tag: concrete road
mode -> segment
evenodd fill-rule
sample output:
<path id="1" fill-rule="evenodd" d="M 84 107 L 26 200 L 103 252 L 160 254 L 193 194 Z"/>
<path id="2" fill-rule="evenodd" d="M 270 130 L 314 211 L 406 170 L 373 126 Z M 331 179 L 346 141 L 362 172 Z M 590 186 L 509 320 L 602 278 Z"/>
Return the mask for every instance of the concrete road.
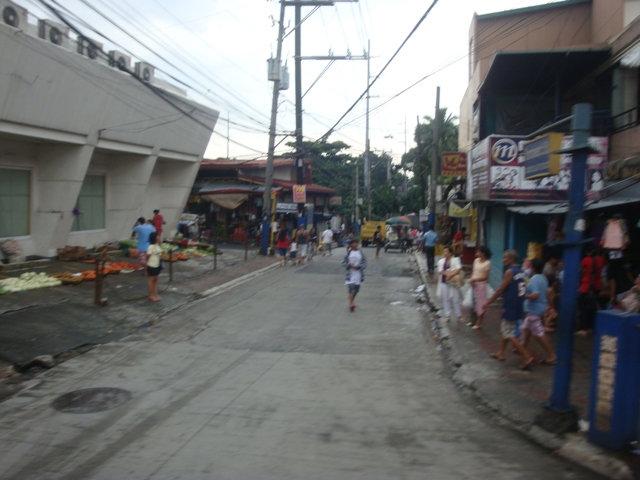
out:
<path id="1" fill-rule="evenodd" d="M 411 274 L 408 256 L 391 252 L 377 261 L 368 249 L 370 267 L 355 314 L 347 312 L 340 252 L 301 268 L 277 270 L 216 297 L 204 299 L 173 313 L 151 329 L 121 342 L 105 345 L 49 371 L 30 389 L 0 405 L 0 478 L 7 480 L 48 479 L 80 480 L 259 479 L 483 479 L 594 478 L 492 423 L 461 398 L 444 373 L 439 355 L 424 330 L 423 320 L 409 291 L 418 283 Z M 81 413 L 56 410 L 51 403 L 59 396 L 76 390 L 97 387 L 124 389 L 122 397 L 103 394 L 84 404 L 80 396 L 58 406 Z"/>

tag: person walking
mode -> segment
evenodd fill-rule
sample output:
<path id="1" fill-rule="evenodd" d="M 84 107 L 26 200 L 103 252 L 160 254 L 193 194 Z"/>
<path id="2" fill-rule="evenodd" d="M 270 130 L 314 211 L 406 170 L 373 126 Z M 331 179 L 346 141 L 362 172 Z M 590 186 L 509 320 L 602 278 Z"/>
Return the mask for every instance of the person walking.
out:
<path id="1" fill-rule="evenodd" d="M 490 263 L 491 254 L 490 250 L 484 246 L 480 246 L 476 252 L 476 257 L 473 264 L 470 282 L 472 290 L 473 300 L 473 308 L 476 315 L 475 323 L 469 322 L 468 324 L 474 329 L 481 329 L 484 319 L 484 308 L 487 301 L 487 296 L 489 285 L 488 281 L 491 268 L 491 261 Z"/>
<path id="2" fill-rule="evenodd" d="M 160 213 L 160 209 L 154 209 L 153 214 L 152 223 L 154 227 L 158 237 L 160 243 L 162 242 L 163 238 L 162 239 L 163 227 L 166 223 L 163 217 Z"/>
<path id="3" fill-rule="evenodd" d="M 543 317 L 549 306 L 547 296 L 549 286 L 547 278 L 543 275 L 544 261 L 535 258 L 532 262 L 532 275 L 526 286 L 524 306 L 524 321 L 521 328 L 523 336 L 523 346 L 527 348 L 531 335 L 533 335 L 545 351 L 546 357 L 543 363 L 550 365 L 555 365 L 556 361 L 556 357 L 552 345 L 545 333 L 545 328 L 543 322 Z"/>
<path id="4" fill-rule="evenodd" d="M 332 255 L 332 244 L 334 235 L 332 230 L 328 225 L 326 229 L 322 232 L 321 238 L 323 249 L 323 256 Z"/>
<path id="5" fill-rule="evenodd" d="M 149 245 L 146 252 L 146 268 L 148 288 L 148 299 L 153 302 L 158 302 L 160 299 L 157 289 L 158 279 L 160 273 L 162 269 L 161 260 L 162 249 L 159 244 L 160 238 L 156 232 L 152 232 L 149 237 Z"/>
<path id="6" fill-rule="evenodd" d="M 296 238 L 298 249 L 298 253 L 297 264 L 303 264 L 306 260 L 308 252 L 308 246 L 309 240 L 308 233 L 303 226 L 300 226 L 297 231 Z"/>
<path id="7" fill-rule="evenodd" d="M 286 229 L 281 226 L 278 230 L 276 234 L 276 248 L 278 255 L 281 259 L 281 266 L 284 267 L 286 266 L 287 256 L 291 241 Z"/>
<path id="8" fill-rule="evenodd" d="M 437 268 L 439 280 L 438 291 L 443 309 L 444 314 L 447 319 L 451 319 L 452 314 L 457 321 L 461 318 L 461 294 L 460 290 L 461 284 L 462 266 L 458 257 L 454 257 L 450 246 L 445 246 L 443 250 L 443 256 L 438 262 Z"/>
<path id="9" fill-rule="evenodd" d="M 375 258 L 379 258 L 379 254 L 383 244 L 382 234 L 380 225 L 376 226 L 376 230 L 373 235 L 373 242 L 375 249 Z"/>
<path id="10" fill-rule="evenodd" d="M 342 262 L 346 269 L 345 284 L 347 287 L 348 308 L 352 312 L 356 309 L 355 299 L 360 289 L 361 284 L 364 282 L 364 274 L 367 264 L 366 258 L 359 248 L 358 242 L 356 239 L 352 239 L 348 245 L 347 252 Z"/>
<path id="11" fill-rule="evenodd" d="M 154 226 L 146 221 L 144 217 L 140 217 L 135 226 L 132 233 L 131 238 L 136 238 L 136 246 L 138 254 L 138 258 L 141 266 L 145 269 L 147 262 L 147 250 L 150 244 L 150 235 L 155 232 Z"/>
<path id="12" fill-rule="evenodd" d="M 589 246 L 587 249 L 586 254 L 581 261 L 581 275 L 579 289 L 579 295 L 577 304 L 578 308 L 578 325 L 579 329 L 576 333 L 583 336 L 588 334 L 593 328 L 595 319 L 599 306 L 599 299 L 602 288 L 602 277 L 606 262 L 605 257 L 597 253 L 595 247 Z"/>
<path id="13" fill-rule="evenodd" d="M 511 343 L 523 359 L 522 369 L 528 369 L 534 364 L 534 358 L 519 340 L 516 334 L 516 324 L 523 318 L 523 305 L 526 288 L 524 274 L 517 263 L 518 255 L 515 250 L 506 250 L 503 255 L 503 263 L 505 270 L 501 284 L 487 301 L 482 312 L 484 316 L 489 306 L 501 296 L 503 297 L 502 317 L 500 326 L 501 336 L 499 350 L 490 356 L 500 361 L 505 361 L 507 344 Z"/>
<path id="14" fill-rule="evenodd" d="M 423 234 L 422 239 L 424 251 L 426 256 L 427 262 L 428 273 L 432 275 L 434 273 L 435 261 L 435 253 L 436 243 L 438 239 L 438 235 L 430 224 L 427 231 Z"/>

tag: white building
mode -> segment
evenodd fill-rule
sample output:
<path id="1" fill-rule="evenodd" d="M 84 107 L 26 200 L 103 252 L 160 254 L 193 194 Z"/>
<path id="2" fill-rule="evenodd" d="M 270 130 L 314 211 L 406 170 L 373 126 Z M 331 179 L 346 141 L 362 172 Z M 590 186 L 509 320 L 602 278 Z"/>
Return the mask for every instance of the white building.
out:
<path id="1" fill-rule="evenodd" d="M 20 25 L 26 31 L 4 24 L 0 15 L 0 240 L 13 237 L 20 243 L 23 255 L 55 255 L 55 249 L 67 245 L 92 246 L 103 242 L 129 237 L 134 221 L 140 216 L 150 217 L 154 208 L 160 208 L 167 222 L 166 231 L 172 230 L 187 200 L 202 157 L 218 118 L 218 112 L 194 103 L 170 88 L 157 88 L 158 82 L 146 83 L 99 60 L 77 53 L 75 41 L 66 36 L 62 47 L 29 33 L 34 25 Z M 0 0 L 0 10 L 8 3 Z M 182 113 L 168 102 L 189 113 Z"/>

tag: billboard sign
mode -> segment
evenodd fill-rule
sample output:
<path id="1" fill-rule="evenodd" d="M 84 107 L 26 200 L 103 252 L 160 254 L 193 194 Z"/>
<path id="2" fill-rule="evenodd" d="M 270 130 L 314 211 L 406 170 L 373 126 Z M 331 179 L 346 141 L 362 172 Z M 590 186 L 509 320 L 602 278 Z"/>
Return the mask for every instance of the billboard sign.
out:
<path id="1" fill-rule="evenodd" d="M 304 185 L 293 185 L 292 191 L 293 199 L 293 203 L 306 203 L 306 186 Z"/>
<path id="2" fill-rule="evenodd" d="M 494 200 L 534 202 L 555 202 L 567 199 L 567 192 L 570 182 L 571 155 L 560 155 L 558 173 L 531 179 L 527 178 L 525 170 L 524 142 L 523 137 L 493 135 L 484 139 L 475 146 L 470 153 L 470 173 L 472 177 L 469 182 L 470 198 L 474 200 Z M 588 169 L 586 187 L 588 192 L 598 191 L 603 187 L 604 181 L 603 170 L 607 165 L 608 137 L 591 137 L 589 143 L 598 152 L 588 156 L 587 165 Z M 571 135 L 563 135 L 560 149 L 568 148 L 572 141 Z"/>
<path id="3" fill-rule="evenodd" d="M 555 153 L 561 149 L 564 137 L 564 133 L 548 133 L 524 144 L 524 156 L 525 180 L 533 180 L 553 175 L 559 174 L 561 162 L 561 154 Z"/>
<path id="4" fill-rule="evenodd" d="M 467 173 L 467 155 L 463 152 L 446 152 L 442 154 L 441 175 L 444 177 L 466 177 Z"/>

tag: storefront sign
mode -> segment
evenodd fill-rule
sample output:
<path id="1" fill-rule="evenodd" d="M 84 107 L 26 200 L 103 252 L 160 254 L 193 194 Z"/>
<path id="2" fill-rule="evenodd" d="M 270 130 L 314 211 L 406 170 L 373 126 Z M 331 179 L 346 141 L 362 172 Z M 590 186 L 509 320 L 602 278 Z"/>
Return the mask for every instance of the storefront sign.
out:
<path id="1" fill-rule="evenodd" d="M 506 201 L 555 202 L 567 199 L 567 193 L 571 178 L 571 155 L 560 155 L 558 174 L 527 180 L 525 171 L 524 142 L 522 137 L 508 137 L 493 135 L 484 139 L 475 146 L 470 153 L 470 171 L 471 177 L 468 182 L 469 200 L 502 200 Z M 587 171 L 586 188 L 589 198 L 604 187 L 603 170 L 607 163 L 608 137 L 591 137 L 589 140 L 590 146 L 597 152 L 590 155 L 587 160 Z M 560 150 L 571 146 L 572 139 L 571 135 L 563 135 Z"/>
<path id="2" fill-rule="evenodd" d="M 454 202 L 450 202 L 448 210 L 448 216 L 455 218 L 468 218 L 472 216 L 473 212 L 472 203 L 469 203 L 461 207 Z"/>
<path id="3" fill-rule="evenodd" d="M 559 174 L 561 163 L 561 154 L 555 153 L 561 149 L 564 136 L 562 133 L 548 133 L 529 142 L 524 142 L 524 158 L 525 180 L 534 180 L 545 177 Z"/>
<path id="4" fill-rule="evenodd" d="M 329 200 L 329 205 L 332 206 L 341 206 L 342 204 L 342 197 L 340 196 L 331 196 Z"/>
<path id="5" fill-rule="evenodd" d="M 445 152 L 442 155 L 441 176 L 446 177 L 465 177 L 467 174 L 467 155 L 463 152 Z"/>
<path id="6" fill-rule="evenodd" d="M 306 203 L 306 186 L 304 185 L 293 185 L 292 191 L 293 197 L 293 202 L 296 203 Z"/>
<path id="7" fill-rule="evenodd" d="M 276 209 L 277 213 L 297 213 L 298 209 L 297 208 L 297 204 L 295 203 L 290 203 L 278 202 L 276 205 Z"/>

